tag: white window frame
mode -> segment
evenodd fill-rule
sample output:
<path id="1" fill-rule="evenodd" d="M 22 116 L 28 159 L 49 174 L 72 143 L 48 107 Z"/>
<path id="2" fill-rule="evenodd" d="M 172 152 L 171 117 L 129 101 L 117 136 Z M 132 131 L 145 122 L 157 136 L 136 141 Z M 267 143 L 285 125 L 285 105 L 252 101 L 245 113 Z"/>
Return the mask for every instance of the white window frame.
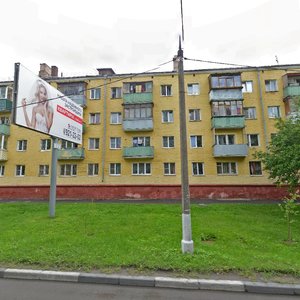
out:
<path id="1" fill-rule="evenodd" d="M 114 176 L 120 176 L 121 174 L 121 163 L 110 163 L 109 171 L 109 175 Z"/>
<path id="2" fill-rule="evenodd" d="M 280 113 L 280 106 L 268 106 L 268 116 L 271 120 L 272 119 L 280 118 L 281 114 Z"/>
<path id="3" fill-rule="evenodd" d="M 141 136 L 139 137 L 133 137 L 132 140 L 132 146 L 135 147 L 149 147 L 151 144 L 151 138 L 148 136 Z"/>
<path id="4" fill-rule="evenodd" d="M 98 112 L 96 113 L 90 113 L 89 116 L 89 124 L 100 124 L 101 120 L 100 117 L 100 113 Z"/>
<path id="5" fill-rule="evenodd" d="M 49 165 L 39 165 L 39 169 L 38 172 L 39 176 L 43 177 L 45 176 L 49 176 Z"/>
<path id="6" fill-rule="evenodd" d="M 111 112 L 110 119 L 110 124 L 122 124 L 122 113 L 120 112 Z"/>
<path id="7" fill-rule="evenodd" d="M 77 176 L 77 164 L 61 164 L 60 167 L 60 176 L 67 177 L 73 177 Z"/>
<path id="8" fill-rule="evenodd" d="M 121 149 L 121 137 L 110 137 L 110 149 Z"/>
<path id="9" fill-rule="evenodd" d="M 257 119 L 256 111 L 256 107 L 244 107 L 244 111 L 245 119 L 249 119 L 247 120 L 253 119 Z"/>
<path id="10" fill-rule="evenodd" d="M 203 136 L 201 135 L 191 135 L 190 138 L 190 144 L 191 148 L 202 148 L 203 146 Z M 199 140 L 198 140 L 200 137 L 200 143 L 199 145 Z"/>
<path id="11" fill-rule="evenodd" d="M 88 176 L 98 176 L 99 174 L 99 164 L 97 163 L 89 163 L 87 167 L 87 172 Z"/>
<path id="12" fill-rule="evenodd" d="M 168 176 L 172 176 L 176 175 L 176 167 L 175 162 L 167 162 L 163 164 L 164 168 L 164 175 Z"/>
<path id="13" fill-rule="evenodd" d="M 191 84 L 187 84 L 187 94 L 190 95 L 194 96 L 195 95 L 199 95 L 200 93 L 200 87 L 199 83 L 189 83 Z"/>
<path id="14" fill-rule="evenodd" d="M 40 148 L 41 151 L 50 151 L 51 149 L 51 139 L 41 139 Z"/>
<path id="15" fill-rule="evenodd" d="M 192 162 L 192 175 L 195 176 L 204 176 L 204 163 L 202 162 Z M 196 168 L 196 172 L 194 172 L 195 170 Z M 200 170 L 200 165 L 201 167 L 201 169 Z M 202 172 L 201 174 L 201 170 L 202 169 Z"/>
<path id="16" fill-rule="evenodd" d="M 259 134 L 247 134 L 247 139 L 249 148 L 250 147 L 259 147 L 260 145 L 260 139 Z M 251 137 L 252 136 L 257 136 L 257 141 L 258 145 L 255 145 L 253 142 L 252 144 Z"/>
<path id="17" fill-rule="evenodd" d="M 161 85 L 161 90 L 160 88 L 161 94 L 161 96 L 166 97 L 172 96 L 172 85 L 168 84 L 164 85 Z"/>
<path id="18" fill-rule="evenodd" d="M 20 177 L 24 177 L 25 175 L 25 165 L 16 165 L 15 174 L 15 176 Z"/>
<path id="19" fill-rule="evenodd" d="M 70 141 L 64 140 L 62 140 L 61 144 L 61 148 L 64 149 L 74 149 L 78 148 L 78 144 L 74 143 Z"/>
<path id="20" fill-rule="evenodd" d="M 147 176 L 151 175 L 151 163 L 133 163 L 132 166 L 132 175 L 137 176 Z M 136 167 L 136 173 L 135 170 L 135 165 Z"/>
<path id="21" fill-rule="evenodd" d="M 217 175 L 230 175 L 228 176 L 234 175 L 238 175 L 238 171 L 237 166 L 238 168 L 237 162 L 217 162 Z M 228 169 L 228 173 L 227 171 L 226 173 L 225 166 L 227 166 L 226 169 Z M 219 172 L 219 171 L 221 167 L 221 172 Z"/>
<path id="22" fill-rule="evenodd" d="M 111 99 L 118 99 L 122 98 L 122 88 L 120 87 L 112 87 L 111 90 Z"/>
<path id="23" fill-rule="evenodd" d="M 277 80 L 273 79 L 269 79 L 271 80 L 265 80 L 265 88 L 266 92 L 277 92 L 278 90 L 278 85 Z"/>
<path id="24" fill-rule="evenodd" d="M 253 81 L 242 81 L 242 93 L 252 93 L 253 91 Z"/>
<path id="25" fill-rule="evenodd" d="M 162 113 L 162 123 L 173 123 L 174 121 L 174 114 L 173 110 L 163 110 Z"/>
<path id="26" fill-rule="evenodd" d="M 175 146 L 175 137 L 173 136 L 163 136 L 162 138 L 163 148 L 174 148 Z M 174 145 L 171 145 L 172 144 Z"/>
<path id="27" fill-rule="evenodd" d="M 22 151 L 20 152 L 25 151 L 27 150 L 27 140 L 18 140 L 17 143 L 17 151 Z"/>
<path id="28" fill-rule="evenodd" d="M 219 134 L 215 135 L 215 141 L 216 145 L 234 145 L 235 143 L 235 135 L 233 134 Z M 223 137 L 225 138 L 225 144 L 221 143 L 220 142 Z M 230 142 L 231 137 L 233 139 L 233 143 Z"/>
<path id="29" fill-rule="evenodd" d="M 101 89 L 99 88 L 94 88 L 90 89 L 90 99 L 93 100 L 97 100 L 101 99 Z"/>
<path id="30" fill-rule="evenodd" d="M 100 148 L 100 138 L 89 138 L 88 141 L 88 149 L 91 150 L 99 150 Z"/>
<path id="31" fill-rule="evenodd" d="M 201 113 L 200 109 L 189 109 L 189 121 L 194 122 L 201 121 Z"/>
<path id="32" fill-rule="evenodd" d="M 249 161 L 249 172 L 250 176 L 262 176 L 262 166 L 261 161 Z M 252 172 L 251 164 L 254 164 L 257 163 L 260 165 L 260 173 L 258 174 L 254 174 L 255 170 L 256 171 L 254 167 L 254 170 L 253 168 L 254 172 Z"/>
<path id="33" fill-rule="evenodd" d="M 0 167 L 0 177 L 3 177 L 5 173 L 5 165 L 1 164 Z"/>

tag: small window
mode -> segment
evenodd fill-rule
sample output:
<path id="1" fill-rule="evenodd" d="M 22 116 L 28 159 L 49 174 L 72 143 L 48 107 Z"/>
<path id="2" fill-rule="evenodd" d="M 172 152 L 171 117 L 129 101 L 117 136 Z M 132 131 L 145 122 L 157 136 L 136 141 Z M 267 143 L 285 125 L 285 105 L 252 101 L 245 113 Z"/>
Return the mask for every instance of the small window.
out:
<path id="1" fill-rule="evenodd" d="M 49 176 L 49 165 L 39 165 L 39 176 Z"/>
<path id="2" fill-rule="evenodd" d="M 247 107 L 249 108 L 244 108 L 244 111 L 245 119 L 256 119 L 256 108 L 254 107 Z"/>
<path id="3" fill-rule="evenodd" d="M 121 137 L 111 137 L 110 140 L 110 149 L 121 149 Z"/>
<path id="4" fill-rule="evenodd" d="M 246 81 L 242 82 L 242 88 L 243 86 L 242 91 L 244 93 L 252 93 L 253 91 L 253 82 L 251 81 Z"/>
<path id="5" fill-rule="evenodd" d="M 237 173 L 237 163 L 233 162 L 218 162 L 217 165 L 217 174 L 220 175 L 236 175 Z"/>
<path id="6" fill-rule="evenodd" d="M 174 136 L 163 136 L 163 148 L 174 148 Z"/>
<path id="7" fill-rule="evenodd" d="M 201 119 L 200 113 L 200 109 L 190 109 L 189 112 L 189 121 L 200 121 Z"/>
<path id="8" fill-rule="evenodd" d="M 172 123 L 174 121 L 174 117 L 173 112 L 172 110 L 164 110 L 166 111 L 162 111 L 162 122 L 165 123 Z"/>
<path id="9" fill-rule="evenodd" d="M 204 163 L 202 162 L 193 162 L 192 165 L 192 172 L 193 176 L 199 176 L 204 175 Z"/>
<path id="10" fill-rule="evenodd" d="M 111 114 L 110 123 L 113 124 L 121 124 L 122 122 L 122 116 L 121 112 L 112 112 Z"/>
<path id="11" fill-rule="evenodd" d="M 60 175 L 63 176 L 76 176 L 77 174 L 77 165 L 75 164 L 64 164 L 60 166 Z"/>
<path id="12" fill-rule="evenodd" d="M 259 135 L 257 134 L 247 134 L 247 138 L 249 147 L 254 147 L 259 146 Z"/>
<path id="13" fill-rule="evenodd" d="M 100 144 L 100 139 L 98 138 L 89 138 L 89 150 L 99 150 Z"/>
<path id="14" fill-rule="evenodd" d="M 202 136 L 198 135 L 192 135 L 194 136 L 190 136 L 190 140 L 191 148 L 198 148 L 202 147 Z"/>
<path id="15" fill-rule="evenodd" d="M 262 171 L 261 162 L 259 161 L 250 161 L 249 164 L 249 169 L 250 175 L 262 175 Z"/>
<path id="16" fill-rule="evenodd" d="M 5 165 L 0 165 L 0 177 L 3 177 L 5 172 Z"/>
<path id="17" fill-rule="evenodd" d="M 164 175 L 173 175 L 177 174 L 175 172 L 175 163 L 164 163 Z"/>
<path id="18" fill-rule="evenodd" d="M 16 165 L 16 176 L 25 176 L 25 165 Z"/>
<path id="19" fill-rule="evenodd" d="M 110 163 L 110 175 L 117 176 L 121 175 L 121 164 L 119 163 Z"/>
<path id="20" fill-rule="evenodd" d="M 200 91 L 199 84 L 192 83 L 194 84 L 188 84 L 187 87 L 187 94 L 190 95 L 199 95 Z"/>
<path id="21" fill-rule="evenodd" d="M 27 140 L 18 140 L 17 143 L 17 151 L 26 151 L 27 149 Z"/>
<path id="22" fill-rule="evenodd" d="M 161 85 L 161 96 L 172 96 L 172 86 L 170 85 Z"/>
<path id="23" fill-rule="evenodd" d="M 88 176 L 97 176 L 99 172 L 99 165 L 96 163 L 91 163 L 89 164 L 88 165 Z"/>
<path id="24" fill-rule="evenodd" d="M 89 123 L 92 124 L 100 124 L 100 113 L 90 113 L 89 116 Z"/>
<path id="25" fill-rule="evenodd" d="M 133 163 L 132 166 L 132 174 L 135 175 L 151 175 L 151 164 L 149 163 Z"/>
<path id="26" fill-rule="evenodd" d="M 94 88 L 90 90 L 90 99 L 95 100 L 96 100 L 100 99 L 101 95 L 100 97 L 101 93 L 101 89 L 99 88 Z"/>
<path id="27" fill-rule="evenodd" d="M 113 99 L 117 99 L 122 98 L 122 88 L 120 87 L 112 87 L 111 90 L 111 98 Z"/>
<path id="28" fill-rule="evenodd" d="M 268 114 L 269 118 L 279 118 L 280 116 L 280 110 L 279 106 L 269 106 L 268 109 Z"/>
<path id="29" fill-rule="evenodd" d="M 41 142 L 41 151 L 49 151 L 51 148 L 51 139 L 42 139 Z"/>
<path id="30" fill-rule="evenodd" d="M 266 93 L 267 92 L 273 92 L 278 91 L 277 80 L 265 80 Z"/>

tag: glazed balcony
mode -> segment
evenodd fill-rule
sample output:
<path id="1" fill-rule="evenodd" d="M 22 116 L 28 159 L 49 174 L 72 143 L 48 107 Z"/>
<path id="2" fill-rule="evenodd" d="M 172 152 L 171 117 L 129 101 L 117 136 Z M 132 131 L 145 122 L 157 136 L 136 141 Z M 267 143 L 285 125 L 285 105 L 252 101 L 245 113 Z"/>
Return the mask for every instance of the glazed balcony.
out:
<path id="1" fill-rule="evenodd" d="M 58 151 L 58 160 L 81 160 L 85 158 L 85 155 L 84 148 L 71 148 L 67 149 L 62 149 Z"/>
<path id="2" fill-rule="evenodd" d="M 210 91 L 209 96 L 210 101 L 220 101 L 239 100 L 243 100 L 243 94 L 241 89 L 218 89 L 220 90 L 215 89 Z"/>
<path id="3" fill-rule="evenodd" d="M 12 101 L 11 101 L 7 99 L 0 99 L 0 113 L 3 112 L 10 112 L 12 108 Z"/>
<path id="4" fill-rule="evenodd" d="M 153 131 L 153 120 L 152 118 L 148 118 L 146 119 L 127 119 L 123 120 L 123 130 L 132 132 L 133 131 Z"/>
<path id="5" fill-rule="evenodd" d="M 283 92 L 284 94 L 284 98 L 296 96 L 300 96 L 300 85 L 298 84 L 289 84 L 288 86 L 284 88 Z"/>
<path id="6" fill-rule="evenodd" d="M 151 158 L 150 159 L 154 158 L 154 147 L 152 146 L 142 146 L 140 147 L 124 147 L 123 150 L 123 157 L 126 159 L 147 158 Z"/>
<path id="7" fill-rule="evenodd" d="M 9 136 L 10 134 L 10 125 L 6 124 L 0 124 L 0 135 L 4 135 Z"/>
<path id="8" fill-rule="evenodd" d="M 152 92 L 143 92 L 139 93 L 125 93 L 123 94 L 123 98 L 124 104 L 141 104 L 152 103 L 153 101 L 153 96 Z"/>
<path id="9" fill-rule="evenodd" d="M 8 159 L 8 151 L 5 149 L 0 149 L 0 161 L 7 161 Z"/>
<path id="10" fill-rule="evenodd" d="M 68 98 L 72 99 L 75 103 L 83 107 L 84 108 L 86 108 L 86 96 L 84 95 L 71 95 L 73 96 L 68 96 Z"/>
<path id="11" fill-rule="evenodd" d="M 219 129 L 235 129 L 244 128 L 245 126 L 245 120 L 244 116 L 224 116 L 220 117 L 213 117 L 212 120 L 212 128 Z"/>
<path id="12" fill-rule="evenodd" d="M 234 144 L 232 145 L 214 145 L 213 148 L 213 153 L 214 157 L 246 157 L 248 154 L 248 145 L 246 144 Z"/>

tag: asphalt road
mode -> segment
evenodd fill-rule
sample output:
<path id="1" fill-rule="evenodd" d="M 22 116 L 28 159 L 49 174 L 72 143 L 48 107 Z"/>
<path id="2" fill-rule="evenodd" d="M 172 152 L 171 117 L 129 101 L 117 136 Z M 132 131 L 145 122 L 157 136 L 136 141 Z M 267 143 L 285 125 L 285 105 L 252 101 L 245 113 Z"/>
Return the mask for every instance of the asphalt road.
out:
<path id="1" fill-rule="evenodd" d="M 170 289 L 164 288 L 149 288 L 139 287 L 119 286 L 99 284 L 91 284 L 45 281 L 26 280 L 6 279 L 0 279 L 0 299 L 3 300 L 81 300 L 117 299 L 124 300 L 141 300 L 145 299 L 166 300 L 224 300 L 288 300 L 296 299 L 298 296 L 271 295 L 265 294 L 240 293 L 236 292 L 231 293 L 227 292 L 220 292 L 196 290 Z"/>

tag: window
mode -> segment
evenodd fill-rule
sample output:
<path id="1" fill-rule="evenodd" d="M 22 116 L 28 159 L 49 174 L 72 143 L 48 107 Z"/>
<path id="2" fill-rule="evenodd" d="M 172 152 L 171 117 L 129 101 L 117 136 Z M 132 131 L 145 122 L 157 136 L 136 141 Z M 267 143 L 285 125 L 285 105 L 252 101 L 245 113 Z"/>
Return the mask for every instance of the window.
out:
<path id="1" fill-rule="evenodd" d="M 99 171 L 99 165 L 95 163 L 91 163 L 89 164 L 88 165 L 88 176 L 97 176 Z"/>
<path id="2" fill-rule="evenodd" d="M 172 96 L 172 86 L 170 85 L 161 85 L 161 96 Z"/>
<path id="3" fill-rule="evenodd" d="M 242 82 L 242 88 L 243 86 L 242 91 L 244 93 L 252 93 L 253 91 L 253 82 L 251 81 L 246 81 Z"/>
<path id="4" fill-rule="evenodd" d="M 113 176 L 121 175 L 121 164 L 119 163 L 110 163 L 110 175 L 115 175 Z"/>
<path id="5" fill-rule="evenodd" d="M 201 119 L 200 113 L 200 109 L 190 109 L 189 112 L 189 121 L 200 121 Z"/>
<path id="6" fill-rule="evenodd" d="M 133 137 L 132 139 L 132 143 L 133 147 L 145 147 L 150 146 L 150 137 Z"/>
<path id="7" fill-rule="evenodd" d="M 163 147 L 166 148 L 174 148 L 174 136 L 163 136 Z"/>
<path id="8" fill-rule="evenodd" d="M 252 147 L 259 146 L 259 135 L 257 134 L 247 134 L 247 138 L 249 147 Z"/>
<path id="9" fill-rule="evenodd" d="M 85 95 L 86 83 L 84 82 L 73 82 L 69 83 L 59 83 L 58 86 L 58 90 L 62 92 L 62 93 L 70 98 L 74 101 L 76 102 L 76 99 L 78 99 L 78 97 L 85 100 Z"/>
<path id="10" fill-rule="evenodd" d="M 49 165 L 39 165 L 39 176 L 49 176 Z"/>
<path id="11" fill-rule="evenodd" d="M 195 136 L 190 136 L 190 143 L 192 148 L 197 148 L 202 147 L 202 136 L 198 135 L 193 135 Z"/>
<path id="12" fill-rule="evenodd" d="M 60 166 L 60 175 L 63 176 L 76 176 L 77 174 L 77 165 L 75 164 L 64 164 Z"/>
<path id="13" fill-rule="evenodd" d="M 122 88 L 120 87 L 112 87 L 111 90 L 111 98 L 114 99 L 122 98 Z"/>
<path id="14" fill-rule="evenodd" d="M 196 84 L 194 83 L 192 84 L 188 84 L 187 87 L 187 94 L 190 95 L 199 95 L 199 90 L 200 92 L 199 85 L 200 84 Z"/>
<path id="15" fill-rule="evenodd" d="M 41 149 L 42 151 L 46 151 L 51 149 L 51 139 L 42 139 L 41 142 Z"/>
<path id="16" fill-rule="evenodd" d="M 121 112 L 113 112 L 111 113 L 110 122 L 112 124 L 121 124 L 122 122 L 122 117 Z"/>
<path id="17" fill-rule="evenodd" d="M 162 122 L 165 123 L 172 123 L 174 120 L 173 111 L 171 110 L 164 110 L 166 111 L 162 111 Z"/>
<path id="18" fill-rule="evenodd" d="M 90 99 L 94 100 L 102 98 L 101 97 L 101 89 L 99 88 L 94 88 L 90 90 Z"/>
<path id="19" fill-rule="evenodd" d="M 268 114 L 269 118 L 279 118 L 280 116 L 280 107 L 278 106 L 269 106 L 268 109 Z"/>
<path id="20" fill-rule="evenodd" d="M 27 140 L 18 140 L 17 143 L 17 150 L 20 151 L 26 151 L 27 149 Z"/>
<path id="21" fill-rule="evenodd" d="M 100 145 L 100 139 L 98 138 L 89 138 L 89 150 L 98 150 Z"/>
<path id="22" fill-rule="evenodd" d="M 123 89 L 124 93 L 147 93 L 152 92 L 152 88 L 153 84 L 152 82 L 135 82 L 131 83 L 124 83 L 123 85 Z"/>
<path id="23" fill-rule="evenodd" d="M 132 119 L 147 119 L 152 118 L 152 104 L 135 104 L 133 105 L 125 105 L 124 110 L 125 119 L 129 120 Z"/>
<path id="24" fill-rule="evenodd" d="M 25 176 L 25 165 L 16 165 L 16 176 Z"/>
<path id="25" fill-rule="evenodd" d="M 266 93 L 267 92 L 271 92 L 278 91 L 277 80 L 265 80 Z"/>
<path id="26" fill-rule="evenodd" d="M 5 170 L 5 166 L 4 165 L 0 165 L 0 177 L 3 177 L 4 175 Z"/>
<path id="27" fill-rule="evenodd" d="M 223 76 L 211 76 L 211 87 L 214 88 L 224 88 L 235 87 L 239 87 L 242 85 L 241 80 L 241 76 L 239 75 L 225 75 Z"/>
<path id="28" fill-rule="evenodd" d="M 261 162 L 259 161 L 250 161 L 249 164 L 249 169 L 250 175 L 262 175 L 262 171 Z"/>
<path id="29" fill-rule="evenodd" d="M 202 162 L 193 162 L 192 165 L 192 175 L 197 176 L 204 175 L 204 163 Z"/>
<path id="30" fill-rule="evenodd" d="M 164 163 L 164 175 L 175 175 L 175 163 Z"/>
<path id="31" fill-rule="evenodd" d="M 92 124 L 100 124 L 100 113 L 90 113 L 89 116 L 89 123 Z"/>
<path id="32" fill-rule="evenodd" d="M 121 147 L 121 137 L 111 137 L 110 140 L 110 149 L 120 149 Z"/>
<path id="33" fill-rule="evenodd" d="M 12 87 L 8 86 L 1 86 L 0 89 L 0 99 L 7 99 L 12 100 L 13 91 Z"/>
<path id="34" fill-rule="evenodd" d="M 62 144 L 61 145 L 62 149 L 73 149 L 78 148 L 78 144 L 65 140 L 62 140 Z"/>
<path id="35" fill-rule="evenodd" d="M 132 174 L 135 175 L 151 175 L 151 164 L 149 163 L 133 163 L 132 166 Z"/>
<path id="36" fill-rule="evenodd" d="M 220 175 L 236 175 L 237 173 L 237 164 L 234 162 L 218 162 L 217 165 L 217 174 Z"/>
<path id="37" fill-rule="evenodd" d="M 235 144 L 235 136 L 233 135 L 216 135 L 215 138 L 215 143 L 218 145 L 231 145 Z"/>
<path id="38" fill-rule="evenodd" d="M 256 119 L 256 108 L 254 107 L 247 107 L 249 108 L 244 108 L 244 111 L 245 119 Z"/>
<path id="39" fill-rule="evenodd" d="M 1 116 L 3 117 L 0 117 L 0 124 L 4 124 L 9 125 L 10 123 L 10 118 L 5 116 Z"/>
<path id="40" fill-rule="evenodd" d="M 234 116 L 238 116 L 243 114 L 243 102 L 241 101 L 214 101 L 213 103 L 212 101 L 212 106 L 213 116 L 230 116 L 230 115 Z"/>
<path id="41" fill-rule="evenodd" d="M 0 149 L 2 150 L 6 150 L 7 148 L 7 136 L 5 135 L 0 135 Z"/>

